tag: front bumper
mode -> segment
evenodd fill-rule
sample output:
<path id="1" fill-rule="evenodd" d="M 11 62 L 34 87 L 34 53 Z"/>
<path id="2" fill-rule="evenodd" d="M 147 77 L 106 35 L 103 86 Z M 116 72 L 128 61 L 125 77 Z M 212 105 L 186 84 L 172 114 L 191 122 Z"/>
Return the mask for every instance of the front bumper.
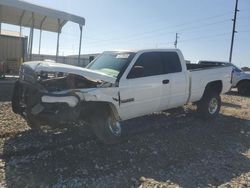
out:
<path id="1" fill-rule="evenodd" d="M 18 80 L 15 84 L 12 97 L 12 108 L 13 112 L 21 115 L 25 118 L 30 115 L 51 123 L 52 122 L 57 122 L 72 121 L 76 120 L 79 116 L 81 111 L 79 106 L 80 100 L 76 95 L 72 93 L 64 94 L 50 94 L 40 89 L 39 85 L 22 80 Z"/>

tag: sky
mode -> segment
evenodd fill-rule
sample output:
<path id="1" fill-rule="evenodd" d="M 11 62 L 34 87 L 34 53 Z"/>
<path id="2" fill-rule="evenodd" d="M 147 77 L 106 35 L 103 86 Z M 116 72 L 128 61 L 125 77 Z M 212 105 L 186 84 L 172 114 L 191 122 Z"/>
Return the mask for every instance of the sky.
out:
<path id="1" fill-rule="evenodd" d="M 178 48 L 183 52 L 185 59 L 195 62 L 199 60 L 211 60 L 228 61 L 230 48 L 235 0 L 142 0 L 138 1 L 132 0 L 26 0 L 26 1 L 42 5 L 59 10 L 65 11 L 86 18 L 86 24 L 83 30 L 83 35 L 82 54 L 97 53 L 108 50 L 126 49 L 165 48 L 174 48 L 174 43 L 176 32 L 179 36 L 178 41 Z M 239 0 L 239 9 L 236 27 L 237 33 L 235 36 L 235 42 L 232 61 L 239 66 L 250 66 L 250 0 Z M 78 53 L 79 37 L 80 33 L 78 25 L 73 23 L 67 23 L 62 30 L 59 55 L 69 55 Z M 56 42 L 57 34 L 49 32 L 43 32 L 43 37 L 41 53 L 46 54 L 56 54 Z M 39 31 L 35 30 L 33 53 L 38 53 L 38 45 Z M 4 24 L 2 29 L 19 30 L 18 27 L 11 26 Z M 24 34 L 28 35 L 30 29 L 24 28 Z"/>

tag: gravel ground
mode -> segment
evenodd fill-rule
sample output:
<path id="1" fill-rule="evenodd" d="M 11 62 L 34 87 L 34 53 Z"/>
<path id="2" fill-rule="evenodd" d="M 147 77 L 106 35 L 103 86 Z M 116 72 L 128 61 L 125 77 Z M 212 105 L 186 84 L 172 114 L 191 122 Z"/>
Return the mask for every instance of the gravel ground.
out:
<path id="1" fill-rule="evenodd" d="M 216 120 L 208 121 L 201 120 L 195 112 L 193 106 L 189 106 L 168 112 L 157 113 L 125 122 L 123 126 L 125 131 L 122 143 L 112 146 L 105 146 L 96 139 L 88 129 L 83 129 L 83 124 L 73 126 L 69 129 L 36 131 L 30 129 L 22 118 L 11 111 L 11 104 L 7 102 L 0 102 L 0 187 L 128 187 L 138 187 L 142 188 L 155 187 L 250 187 L 250 98 L 237 96 L 234 91 L 229 94 L 222 96 L 223 104 L 220 116 Z"/>

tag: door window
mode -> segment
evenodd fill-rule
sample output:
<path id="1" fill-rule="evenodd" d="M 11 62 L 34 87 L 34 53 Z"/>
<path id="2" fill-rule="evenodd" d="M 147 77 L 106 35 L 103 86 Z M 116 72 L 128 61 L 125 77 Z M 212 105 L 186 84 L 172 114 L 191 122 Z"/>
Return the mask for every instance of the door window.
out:
<path id="1" fill-rule="evenodd" d="M 148 53 L 143 53 L 138 59 L 134 65 L 133 67 L 140 67 L 143 69 L 143 73 L 137 76 L 138 77 L 132 77 L 134 78 L 145 77 L 159 75 L 164 74 L 164 67 L 163 62 L 161 56 L 158 52 L 146 52 Z M 131 72 L 130 71 L 127 78 L 133 78 L 129 76 Z M 131 71 L 133 69 L 132 67 Z"/>
<path id="2" fill-rule="evenodd" d="M 133 67 L 127 77 L 128 79 L 131 78 L 136 78 L 152 76 L 165 74 L 181 72 L 182 68 L 180 60 L 178 54 L 175 52 L 146 52 L 141 55 L 135 63 Z M 137 69 L 138 70 L 133 70 L 133 69 Z"/>

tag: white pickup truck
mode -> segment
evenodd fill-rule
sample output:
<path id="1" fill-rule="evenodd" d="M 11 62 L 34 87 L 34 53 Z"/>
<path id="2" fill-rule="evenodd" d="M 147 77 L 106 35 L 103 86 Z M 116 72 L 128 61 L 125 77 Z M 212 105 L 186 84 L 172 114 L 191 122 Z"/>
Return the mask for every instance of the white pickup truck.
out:
<path id="1" fill-rule="evenodd" d="M 12 107 L 14 112 L 23 116 L 27 121 L 31 127 L 39 127 L 45 122 L 52 126 L 56 126 L 58 122 L 65 121 L 74 121 L 78 119 L 82 119 L 90 122 L 97 137 L 105 143 L 109 144 L 116 143 L 120 139 L 122 132 L 122 121 L 160 111 L 181 106 L 190 102 L 197 104 L 198 111 L 203 118 L 212 118 L 219 114 L 221 103 L 220 94 L 229 91 L 231 87 L 232 66 L 226 66 L 186 64 L 181 51 L 177 49 L 154 49 L 152 50 L 128 51 L 122 51 L 104 52 L 85 68 L 57 63 L 42 61 L 27 62 L 23 64 L 20 69 L 20 77 L 15 86 L 12 101 Z"/>

